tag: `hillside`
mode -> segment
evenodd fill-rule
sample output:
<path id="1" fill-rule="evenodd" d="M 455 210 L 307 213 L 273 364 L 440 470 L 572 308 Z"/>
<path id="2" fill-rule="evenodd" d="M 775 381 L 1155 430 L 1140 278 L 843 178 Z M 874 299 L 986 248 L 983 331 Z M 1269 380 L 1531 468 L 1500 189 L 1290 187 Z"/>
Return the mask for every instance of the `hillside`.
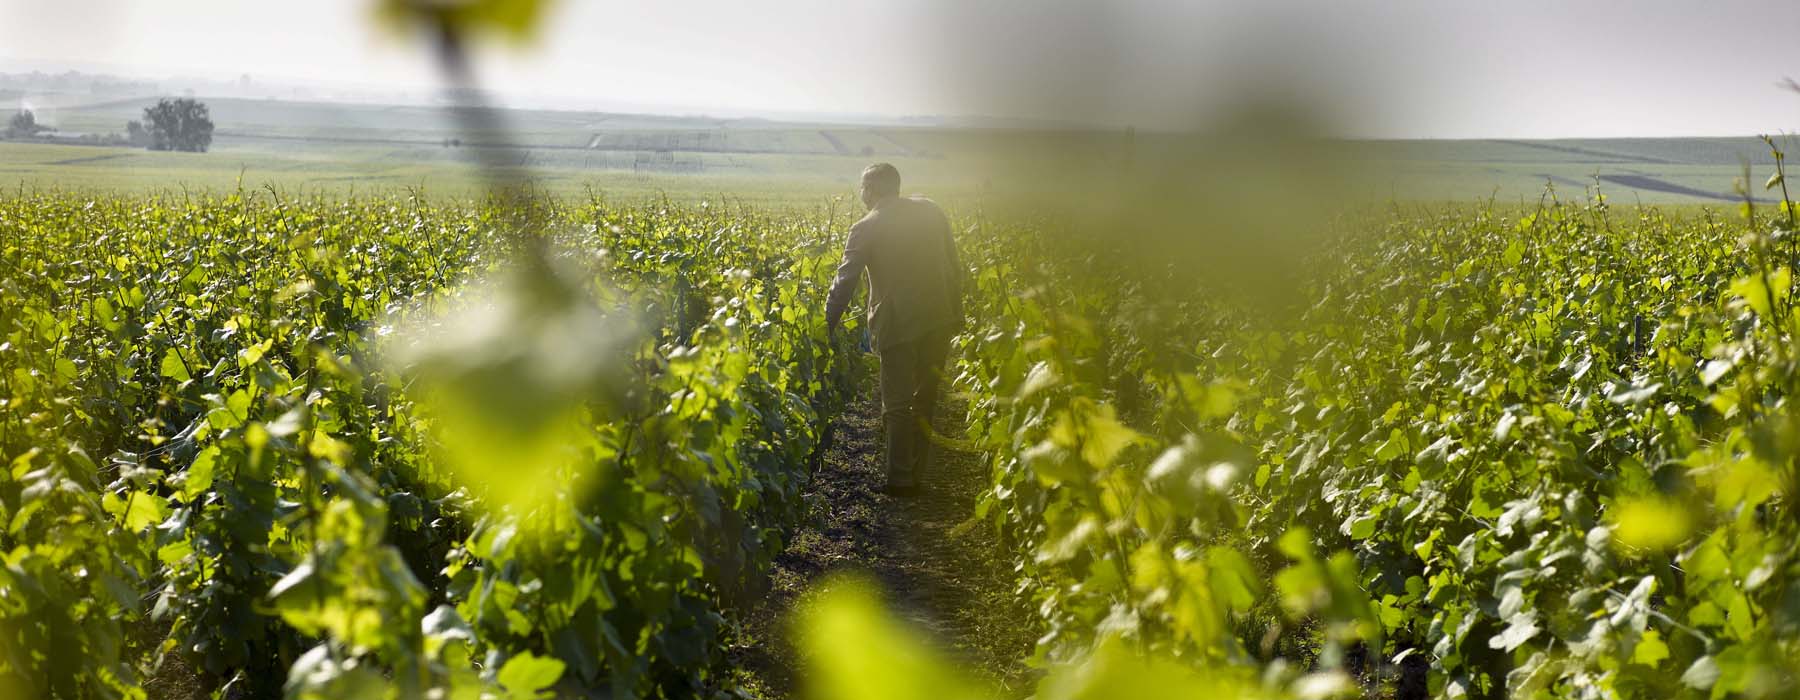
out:
<path id="1" fill-rule="evenodd" d="M 587 189 L 700 196 L 727 190 L 752 198 L 791 199 L 846 192 L 861 166 L 874 159 L 891 161 L 935 191 L 969 190 L 1046 169 L 1088 171 L 1127 159 L 1172 153 L 1182 137 L 1147 133 L 1128 138 L 1120 132 L 861 125 L 541 110 L 501 110 L 505 135 L 466 134 L 457 130 L 443 108 L 205 97 L 217 126 L 213 151 L 203 156 L 149 153 L 132 149 L 0 142 L 0 177 L 20 183 L 133 190 L 187 186 L 217 189 L 242 182 L 312 189 L 422 187 L 439 192 L 468 192 L 478 184 L 475 149 L 506 149 L 506 157 L 554 190 L 576 193 Z M 1759 166 L 1769 161 L 1766 149 L 1756 138 L 1748 136 L 1641 139 L 1338 141 L 1339 150 L 1365 168 L 1357 183 L 1362 196 L 1409 201 L 1535 200 L 1552 184 L 1561 197 L 1578 197 L 1597 181 L 1617 202 L 1696 203 L 1729 201 L 1744 158 Z M 120 132 L 152 99 L 124 99 L 61 107 L 41 117 L 65 133 Z"/>

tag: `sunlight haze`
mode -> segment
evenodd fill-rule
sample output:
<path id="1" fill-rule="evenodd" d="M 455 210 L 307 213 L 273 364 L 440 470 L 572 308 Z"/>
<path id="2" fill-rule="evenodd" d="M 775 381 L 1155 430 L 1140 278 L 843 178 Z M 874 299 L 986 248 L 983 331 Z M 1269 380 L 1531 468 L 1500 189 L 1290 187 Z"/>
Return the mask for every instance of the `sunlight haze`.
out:
<path id="1" fill-rule="evenodd" d="M 1515 2 L 1496 5 L 1394 1 L 1356 3 L 1088 2 L 842 2 L 799 0 L 747 3 L 700 0 L 642 3 L 565 1 L 554 3 L 544 33 L 532 45 L 487 45 L 478 68 L 486 87 L 512 97 L 583 108 L 740 114 L 1000 116 L 1156 128 L 1190 127 L 1233 99 L 1255 94 L 1322 109 L 1346 135 L 1400 138 L 1739 135 L 1796 126 L 1800 97 L 1776 86 L 1785 75 L 1800 74 L 1800 48 L 1789 39 L 1800 22 L 1800 5 L 1780 2 Z M 385 89 L 429 90 L 436 78 L 419 44 L 373 21 L 367 0 L 255 3 L 222 0 L 67 0 L 55 3 L 0 0 L 0 71 L 79 69 L 161 79 L 180 76 L 330 83 Z"/>

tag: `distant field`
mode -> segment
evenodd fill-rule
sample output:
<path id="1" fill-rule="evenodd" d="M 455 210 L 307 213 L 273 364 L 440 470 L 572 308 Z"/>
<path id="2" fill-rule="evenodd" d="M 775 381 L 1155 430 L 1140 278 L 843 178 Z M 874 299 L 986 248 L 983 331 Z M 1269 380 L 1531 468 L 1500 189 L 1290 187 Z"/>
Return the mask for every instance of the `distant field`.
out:
<path id="1" fill-rule="evenodd" d="M 478 149 L 502 149 L 504 159 L 552 191 L 634 197 L 664 194 L 684 200 L 729 195 L 748 200 L 801 201 L 850 193 L 859 169 L 872 159 L 896 162 L 915 187 L 937 193 L 977 191 L 1009 178 L 1055 171 L 1099 172 L 1135 154 L 1150 159 L 1168 151 L 1166 136 L 1144 135 L 1128 140 L 1120 133 L 900 127 L 506 109 L 502 134 L 467 134 L 457 131 L 440 108 L 204 98 L 217 126 L 213 150 L 206 154 L 151 153 L 142 150 L 0 141 L 0 183 L 31 188 L 86 188 L 132 191 L 272 185 L 286 189 L 336 191 L 409 187 L 450 195 L 479 192 Z M 1536 201 L 1550 184 L 1562 198 L 1579 198 L 1597 182 L 1618 203 L 1699 203 L 1728 201 L 1743 158 L 1765 171 L 1769 156 L 1756 138 L 1411 141 L 1364 141 L 1341 144 L 1364 168 L 1356 184 L 1362 196 L 1417 201 Z M 65 133 L 119 133 L 152 99 L 128 99 L 57 108 L 43 118 Z"/>
<path id="2" fill-rule="evenodd" d="M 433 160 L 377 148 L 340 148 L 284 152 L 233 148 L 226 144 L 207 154 L 155 153 L 140 149 L 0 142 L 0 183 L 7 189 L 87 189 L 133 192 L 273 186 L 288 191 L 338 193 L 415 187 L 433 195 L 463 196 L 480 192 L 485 182 L 474 164 L 450 159 Z M 792 177 L 740 175 L 724 168 L 692 173 L 606 168 L 543 167 L 534 163 L 530 175 L 534 183 L 561 194 L 574 195 L 594 192 L 633 199 L 664 194 L 688 200 L 718 197 L 759 201 L 796 201 L 849 193 L 849 184 Z"/>
<path id="3" fill-rule="evenodd" d="M 1624 139 L 1416 141 L 1365 142 L 1356 146 L 1359 153 L 1391 174 L 1397 197 L 1411 199 L 1468 199 L 1491 196 L 1501 200 L 1537 199 L 1549 183 L 1561 197 L 1580 196 L 1597 182 L 1616 203 L 1719 202 L 1735 201 L 1731 186 L 1746 160 L 1756 169 L 1755 184 L 1759 185 L 1773 164 L 1764 145 L 1754 137 L 1697 137 L 1691 138 Z"/>

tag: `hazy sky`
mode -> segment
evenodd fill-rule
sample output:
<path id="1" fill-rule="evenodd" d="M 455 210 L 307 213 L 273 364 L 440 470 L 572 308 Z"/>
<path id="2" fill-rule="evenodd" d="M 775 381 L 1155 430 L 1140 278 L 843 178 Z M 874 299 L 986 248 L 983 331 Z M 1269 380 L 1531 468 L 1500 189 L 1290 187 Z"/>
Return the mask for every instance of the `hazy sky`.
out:
<path id="1" fill-rule="evenodd" d="M 1260 98 L 1303 104 L 1331 117 L 1338 131 L 1366 137 L 1521 137 L 1744 134 L 1800 129 L 1800 95 L 1775 87 L 1783 76 L 1800 77 L 1800 3 L 1789 0 L 1402 0 L 1225 2 L 1217 0 L 886 0 L 661 0 L 633 2 L 561 0 L 535 45 L 484 47 L 479 65 L 485 86 L 504 91 L 691 110 L 1028 116 L 1156 127 L 1200 125 L 1237 103 Z M 368 0 L 0 0 L 0 62 L 131 68 L 140 75 L 253 76 L 416 87 L 435 84 L 422 45 L 374 26 Z"/>

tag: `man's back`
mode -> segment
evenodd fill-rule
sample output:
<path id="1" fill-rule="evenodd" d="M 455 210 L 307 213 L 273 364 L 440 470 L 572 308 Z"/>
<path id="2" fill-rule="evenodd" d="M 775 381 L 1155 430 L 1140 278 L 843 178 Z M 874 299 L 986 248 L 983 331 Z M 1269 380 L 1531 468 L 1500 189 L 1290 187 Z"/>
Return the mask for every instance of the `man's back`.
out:
<path id="1" fill-rule="evenodd" d="M 876 163 L 864 170 L 858 195 L 870 213 L 853 226 L 826 303 L 826 326 L 834 333 L 852 297 L 859 289 L 863 272 L 868 271 L 871 285 L 869 317 L 880 359 L 881 401 L 886 440 L 888 493 L 903 495 L 915 491 L 919 476 L 931 462 L 930 422 L 943 380 L 943 371 L 953 336 L 962 326 L 961 286 L 963 273 L 956 253 L 947 216 L 936 205 L 922 198 L 900 198 L 900 175 L 891 164 Z"/>
<path id="2" fill-rule="evenodd" d="M 955 331 L 962 323 L 960 268 L 947 217 L 937 205 L 923 198 L 887 197 L 852 227 L 844 258 L 830 294 L 829 305 L 841 313 L 854 292 L 864 267 L 870 275 L 870 322 L 878 347 L 889 347 L 938 331 Z"/>

